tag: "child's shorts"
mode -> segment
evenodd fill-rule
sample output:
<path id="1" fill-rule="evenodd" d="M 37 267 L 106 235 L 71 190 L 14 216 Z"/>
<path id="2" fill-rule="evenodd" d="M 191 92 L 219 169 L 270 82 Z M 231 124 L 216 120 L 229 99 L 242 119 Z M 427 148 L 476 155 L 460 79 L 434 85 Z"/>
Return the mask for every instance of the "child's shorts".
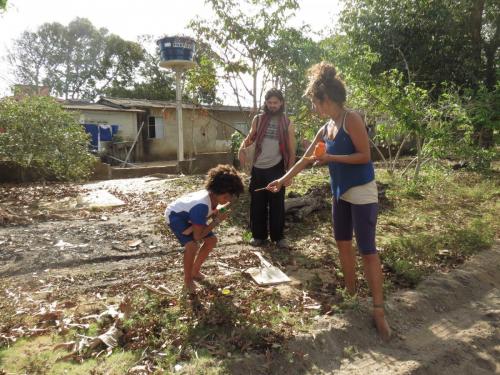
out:
<path id="1" fill-rule="evenodd" d="M 188 228 L 191 224 L 182 219 L 178 219 L 171 215 L 169 218 L 170 223 L 168 224 L 170 228 L 183 247 L 189 242 L 194 240 L 193 234 L 186 235 L 182 233 Z M 206 237 L 211 237 L 215 236 L 213 232 L 209 232 Z"/>
<path id="2" fill-rule="evenodd" d="M 378 203 L 364 204 L 352 204 L 341 199 L 337 200 L 333 198 L 332 210 L 333 228 L 334 238 L 338 241 L 348 241 L 352 240 L 353 228 L 356 239 L 357 245 L 361 255 L 368 255 L 377 253 L 375 242 L 376 227 L 378 211 Z"/>

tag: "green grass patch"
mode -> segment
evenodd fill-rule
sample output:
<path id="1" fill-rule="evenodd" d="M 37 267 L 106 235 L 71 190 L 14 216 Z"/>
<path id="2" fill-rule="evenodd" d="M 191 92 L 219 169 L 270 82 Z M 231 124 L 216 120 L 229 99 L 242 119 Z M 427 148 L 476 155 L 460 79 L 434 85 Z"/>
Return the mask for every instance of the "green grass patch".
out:
<path id="1" fill-rule="evenodd" d="M 455 172 L 436 166 L 422 169 L 422 175 L 418 182 L 392 178 L 382 170 L 377 170 L 379 179 L 389 184 L 387 195 L 392 204 L 390 209 L 380 212 L 378 229 L 378 245 L 382 249 L 381 258 L 390 276 L 396 284 L 414 287 L 427 275 L 438 269 L 449 269 L 461 263 L 469 256 L 479 251 L 490 247 L 499 233 L 499 226 L 497 218 L 499 214 L 498 196 L 500 195 L 499 178 L 493 174 L 486 180 L 482 174 L 463 171 Z"/>
<path id="2" fill-rule="evenodd" d="M 139 358 L 139 354 L 131 351 L 124 351 L 120 349 L 115 349 L 114 353 L 108 357 L 104 354 L 102 357 L 89 359 L 81 363 L 77 363 L 69 361 L 62 361 L 59 359 L 68 354 L 66 350 L 55 350 L 53 349 L 57 344 L 63 342 L 59 336 L 54 335 L 52 336 L 41 336 L 28 339 L 23 339 L 19 340 L 13 345 L 0 351 L 0 370 L 4 371 L 8 374 L 53 375 L 66 374 L 78 375 L 99 374 L 108 374 L 119 375 L 127 373 L 128 369 L 134 365 Z"/>

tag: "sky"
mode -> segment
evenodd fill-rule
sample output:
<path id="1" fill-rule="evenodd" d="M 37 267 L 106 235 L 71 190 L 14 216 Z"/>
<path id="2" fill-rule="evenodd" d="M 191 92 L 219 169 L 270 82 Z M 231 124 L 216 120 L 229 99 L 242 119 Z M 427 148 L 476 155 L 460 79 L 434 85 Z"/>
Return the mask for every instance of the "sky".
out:
<path id="1" fill-rule="evenodd" d="M 11 67 L 5 62 L 5 57 L 13 39 L 17 39 L 24 30 L 36 31 L 41 24 L 48 22 L 58 22 L 66 25 L 77 17 L 87 18 L 98 28 L 103 27 L 125 39 L 136 41 L 138 35 L 151 34 L 157 36 L 181 34 L 190 35 L 186 27 L 188 21 L 196 17 L 209 18 L 212 13 L 210 7 L 202 0 L 145 0 L 135 1 L 111 0 L 85 0 L 81 1 L 55 0 L 7 0 L 7 11 L 0 15 L 0 97 L 10 94 L 10 86 L 14 83 L 14 77 L 9 73 Z M 291 26 L 299 27 L 305 23 L 311 25 L 313 31 L 317 32 L 333 26 L 338 15 L 340 7 L 340 0 L 299 0 L 301 8 L 296 12 L 296 16 L 289 22 Z"/>

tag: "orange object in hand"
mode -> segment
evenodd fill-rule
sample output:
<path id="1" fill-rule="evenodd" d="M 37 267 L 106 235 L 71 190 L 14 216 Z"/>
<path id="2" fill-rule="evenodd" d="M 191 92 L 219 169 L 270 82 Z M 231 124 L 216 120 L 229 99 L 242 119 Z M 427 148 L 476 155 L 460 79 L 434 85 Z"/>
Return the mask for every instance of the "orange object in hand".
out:
<path id="1" fill-rule="evenodd" d="M 322 156 L 326 153 L 326 146 L 324 142 L 320 141 L 316 144 L 313 154 L 313 156 L 318 158 Z"/>

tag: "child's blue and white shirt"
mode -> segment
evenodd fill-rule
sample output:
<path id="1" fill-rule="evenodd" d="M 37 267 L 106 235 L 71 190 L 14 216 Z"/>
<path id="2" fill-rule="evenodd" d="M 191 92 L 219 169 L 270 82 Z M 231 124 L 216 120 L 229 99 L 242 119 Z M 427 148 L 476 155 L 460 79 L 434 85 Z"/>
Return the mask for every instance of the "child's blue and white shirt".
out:
<path id="1" fill-rule="evenodd" d="M 165 211 L 166 224 L 170 224 L 174 221 L 181 221 L 185 223 L 186 227 L 191 224 L 196 225 L 207 225 L 207 219 L 211 216 L 214 211 L 212 207 L 211 201 L 208 190 L 203 190 L 197 191 L 180 197 L 168 205 Z"/>

